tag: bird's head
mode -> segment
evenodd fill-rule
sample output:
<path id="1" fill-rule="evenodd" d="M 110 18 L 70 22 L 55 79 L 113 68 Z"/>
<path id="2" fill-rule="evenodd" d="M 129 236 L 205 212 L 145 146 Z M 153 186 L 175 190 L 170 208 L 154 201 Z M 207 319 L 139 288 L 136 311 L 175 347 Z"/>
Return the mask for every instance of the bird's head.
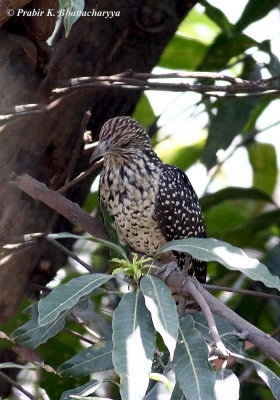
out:
<path id="1" fill-rule="evenodd" d="M 106 122 L 101 129 L 99 137 L 99 142 L 91 157 L 90 162 L 92 162 L 100 157 L 111 156 L 123 156 L 132 154 L 150 145 L 150 139 L 145 130 L 139 122 L 127 116 L 120 116 L 111 119 Z"/>

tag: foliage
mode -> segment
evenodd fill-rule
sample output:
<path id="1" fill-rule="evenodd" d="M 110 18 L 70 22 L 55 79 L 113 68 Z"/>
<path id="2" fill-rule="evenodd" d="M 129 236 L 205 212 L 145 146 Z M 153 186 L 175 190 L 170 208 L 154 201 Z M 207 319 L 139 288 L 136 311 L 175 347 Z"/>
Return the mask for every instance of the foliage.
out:
<path id="1" fill-rule="evenodd" d="M 214 363 L 209 350 L 213 343 L 208 324 L 201 311 L 178 319 L 175 303 L 166 285 L 156 277 L 145 275 L 148 260 L 134 258 L 132 264 L 125 250 L 115 243 L 95 239 L 91 237 L 59 233 L 48 237 L 53 240 L 83 238 L 81 247 L 92 261 L 94 268 L 100 268 L 97 253 L 104 260 L 110 247 L 121 258 L 113 260 L 122 266 L 111 275 L 101 272 L 69 277 L 32 307 L 32 316 L 28 321 L 21 309 L 16 317 L 0 328 L 9 336 L 2 342 L 8 343 L 8 339 L 36 352 L 45 363 L 33 363 L 31 368 L 42 370 L 41 381 L 35 383 L 43 388 L 51 399 L 90 398 L 109 397 L 113 399 L 151 400 L 172 399 L 224 399 L 231 393 L 233 399 L 243 398 L 258 399 L 280 398 L 279 366 L 255 349 L 248 354 L 246 350 L 250 343 L 245 343 L 236 328 L 223 318 L 214 315 L 217 328 L 227 349 L 234 353 L 234 360 L 222 366 Z M 276 193 L 278 172 L 276 147 L 271 143 L 263 143 L 259 120 L 275 102 L 275 95 L 223 97 L 201 97 L 192 104 L 191 115 L 186 109 L 175 111 L 185 113 L 183 118 L 203 112 L 208 117 L 204 127 L 204 136 L 199 135 L 191 144 L 176 144 L 168 123 L 157 133 L 155 128 L 161 116 L 156 116 L 147 96 L 143 94 L 133 115 L 153 134 L 151 142 L 168 145 L 161 158 L 166 162 L 175 163 L 184 170 L 194 165 L 200 159 L 211 173 L 206 190 L 200 199 L 209 236 L 217 239 L 192 239 L 169 243 L 161 250 L 180 249 L 208 262 L 208 283 L 275 294 L 279 286 L 279 255 L 280 215 Z M 244 30 L 276 9 L 278 1 L 248 0 L 245 8 L 236 24 L 232 24 L 223 12 L 207 2 L 201 2 L 200 7 L 192 9 L 163 53 L 158 66 L 170 69 L 219 72 L 251 80 L 279 74 L 280 64 L 269 39 L 255 40 Z M 267 333 L 279 332 L 280 313 L 278 300 L 226 293 L 221 289 L 219 296 L 236 312 Z M 248 157 L 247 169 L 252 172 L 252 187 L 228 186 L 224 165 L 241 147 Z M 83 10 L 84 1 L 60 1 L 61 8 Z M 97 209 L 97 192 L 89 194 L 86 204 L 87 210 Z M 76 18 L 63 18 L 67 37 Z M 121 276 L 116 272 L 121 272 L 130 276 L 129 283 Z M 257 63 L 260 51 L 266 62 Z M 0 369 L 12 366 L 1 363 Z M 92 244 L 89 252 L 85 242 Z M 27 368 L 18 364 L 14 368 Z"/>
<path id="2" fill-rule="evenodd" d="M 148 275 L 141 277 L 136 274 L 137 279 L 129 293 L 124 294 L 114 313 L 112 321 L 112 335 L 86 348 L 61 364 L 56 371 L 62 377 L 81 377 L 114 369 L 120 380 L 120 392 L 122 400 L 143 399 L 145 395 L 149 398 L 149 392 L 154 389 L 148 381 L 155 380 L 165 384 L 165 392 L 171 392 L 171 384 L 166 376 L 171 366 L 178 384 L 176 390 L 189 399 L 214 399 L 214 388 L 216 377 L 213 367 L 208 360 L 208 347 L 211 343 L 207 324 L 201 312 L 178 319 L 176 306 L 170 291 L 166 285 L 156 277 Z M 79 302 L 81 308 L 88 309 L 87 305 L 98 289 L 114 277 L 108 274 L 94 273 L 79 276 L 57 287 L 48 295 L 42 298 L 34 310 L 32 319 L 11 334 L 11 339 L 24 346 L 33 349 L 44 343 L 64 328 L 65 321 L 69 316 L 78 315 Z M 249 276 L 279 289 L 279 284 L 264 265 L 250 258 L 241 250 L 226 243 L 211 239 L 197 239 L 191 238 L 168 243 L 162 248 L 161 253 L 173 249 L 187 252 L 202 260 L 217 260 L 216 251 L 220 263 L 232 270 L 234 257 L 237 257 L 237 269 L 242 270 L 250 269 L 256 271 Z M 280 387 L 280 380 L 273 371 L 256 361 L 243 356 L 242 342 L 235 327 L 216 315 L 216 321 L 220 334 L 226 338 L 225 342 L 228 349 L 234 352 L 234 356 L 252 363 L 260 377 L 265 381 L 277 398 Z M 85 395 L 93 393 L 105 383 L 106 379 L 97 381 L 92 380 L 78 388 L 61 393 L 61 399 L 70 399 L 70 395 Z M 127 259 L 127 270 L 133 270 L 136 261 L 136 257 L 129 268 Z M 156 339 L 157 331 L 163 341 L 161 345 Z M 220 392 L 222 378 L 217 374 Z M 228 374 L 227 370 L 222 370 L 220 374 Z M 106 289 L 103 296 L 108 296 Z M 4 363 L 3 368 L 8 366 Z"/>
<path id="3" fill-rule="evenodd" d="M 84 0 L 60 0 L 61 14 L 63 16 L 63 20 L 65 31 L 65 35 L 67 38 L 73 25 L 78 19 L 79 17 L 79 13 L 83 12 L 84 6 Z"/>
<path id="4" fill-rule="evenodd" d="M 156 268 L 155 266 L 151 264 L 147 264 L 147 262 L 153 261 L 153 258 L 147 258 L 143 255 L 140 260 L 136 260 L 138 259 L 138 255 L 136 253 L 132 253 L 132 257 L 133 255 L 132 262 L 127 259 L 122 259 L 114 258 L 113 257 L 112 262 L 117 265 L 121 266 L 117 268 L 114 268 L 113 272 L 113 276 L 119 273 L 124 273 L 129 277 L 133 277 L 134 281 L 138 281 L 141 277 L 143 273 L 146 269 L 150 270 L 152 268 Z"/>

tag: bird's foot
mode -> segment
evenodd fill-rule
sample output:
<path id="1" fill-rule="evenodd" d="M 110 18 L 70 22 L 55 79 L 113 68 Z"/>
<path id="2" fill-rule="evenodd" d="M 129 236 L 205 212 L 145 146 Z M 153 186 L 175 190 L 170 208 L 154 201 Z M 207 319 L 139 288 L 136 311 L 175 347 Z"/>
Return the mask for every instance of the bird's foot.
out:
<path id="1" fill-rule="evenodd" d="M 176 262 L 174 261 L 170 262 L 170 263 L 162 265 L 159 270 L 155 272 L 155 276 L 161 277 L 159 278 L 165 282 L 166 282 L 168 278 L 173 271 L 180 271 L 180 270 Z"/>

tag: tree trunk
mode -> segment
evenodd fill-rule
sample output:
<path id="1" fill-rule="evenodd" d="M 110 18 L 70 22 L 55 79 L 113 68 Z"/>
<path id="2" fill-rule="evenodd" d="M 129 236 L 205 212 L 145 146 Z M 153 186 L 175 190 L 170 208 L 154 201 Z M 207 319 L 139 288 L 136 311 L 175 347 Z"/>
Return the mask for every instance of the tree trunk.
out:
<path id="1" fill-rule="evenodd" d="M 56 82 L 74 77 L 116 74 L 130 69 L 140 72 L 150 72 L 157 63 L 164 48 L 189 10 L 197 1 L 193 0 L 164 0 L 160 2 L 129 0 L 99 0 L 98 10 L 120 11 L 120 16 L 111 19 L 98 16 L 94 17 L 81 17 L 74 25 L 67 40 L 62 29 L 58 30 L 50 56 L 45 43 L 36 41 L 36 32 L 32 35 L 25 25 L 31 21 L 25 18 L 13 17 L 0 29 L 0 85 L 1 89 L 0 114 L 5 114 L 6 108 L 18 104 L 39 103 L 43 105 L 50 102 L 50 89 L 56 86 Z M 62 97 L 46 112 L 22 116 L 0 125 L 0 168 L 1 174 L 0 197 L 1 201 L 0 220 L 0 242 L 7 243 L 10 237 L 27 233 L 72 230 L 68 222 L 61 217 L 53 216 L 53 212 L 43 205 L 35 202 L 12 185 L 11 182 L 16 175 L 26 172 L 55 190 L 62 186 L 69 175 L 68 168 L 79 134 L 82 119 L 86 110 L 91 110 L 92 114 L 89 126 L 96 140 L 100 128 L 107 119 L 114 116 L 131 114 L 141 94 L 140 90 L 128 91 L 98 88 L 94 91 L 73 92 Z M 56 249 L 44 241 L 34 243 L 11 250 L 2 249 L 0 263 L 0 320 L 5 321 L 16 311 L 19 301 L 30 292 L 30 282 L 47 283 L 65 261 L 65 257 Z M 66 194 L 73 201 L 82 204 L 89 189 L 90 183 L 88 179 Z M 89 155 L 81 148 L 72 178 L 88 166 Z M 96 7 L 95 1 L 87 0 L 85 9 L 90 10 Z M 34 7 L 36 0 L 26 6 Z"/>

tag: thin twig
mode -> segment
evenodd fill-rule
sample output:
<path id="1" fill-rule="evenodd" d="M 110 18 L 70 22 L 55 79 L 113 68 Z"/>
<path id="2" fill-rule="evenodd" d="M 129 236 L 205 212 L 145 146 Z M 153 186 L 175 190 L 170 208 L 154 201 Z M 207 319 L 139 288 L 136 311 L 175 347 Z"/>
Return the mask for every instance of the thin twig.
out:
<path id="1" fill-rule="evenodd" d="M 68 96 L 64 96 L 69 92 L 77 91 L 95 91 L 96 88 L 103 87 L 108 89 L 141 90 L 141 91 L 148 90 L 182 92 L 192 91 L 198 93 L 209 96 L 236 96 L 240 94 L 248 96 L 253 96 L 275 94 L 280 93 L 280 89 L 270 86 L 269 83 L 280 80 L 279 76 L 275 76 L 270 78 L 256 81 L 248 81 L 240 78 L 227 76 L 221 73 L 201 72 L 158 74 L 137 73 L 132 71 L 127 71 L 117 75 L 89 77 L 78 77 L 63 81 L 57 81 L 52 91 L 54 95 L 60 96 L 47 105 L 37 104 L 27 104 L 1 108 L 0 113 L 5 114 L 0 117 L 0 122 L 5 124 L 19 117 L 29 117 L 47 112 L 59 106 L 62 101 L 69 101 Z M 209 79 L 217 81 L 225 81 L 230 84 L 225 85 L 219 85 L 179 83 L 159 82 L 158 79 Z"/>
<path id="2" fill-rule="evenodd" d="M 267 334 L 241 317 L 228 307 L 220 300 L 211 295 L 196 279 L 188 278 L 192 281 L 200 293 L 204 298 L 212 313 L 215 313 L 221 316 L 234 326 L 241 333 L 243 338 L 249 341 L 259 348 L 271 358 L 280 361 L 280 344 L 268 334 Z M 181 296 L 188 299 L 188 292 L 182 286 L 182 282 L 185 277 L 183 276 L 181 272 L 176 271 L 172 271 L 166 280 L 166 283 L 172 288 Z"/>
<path id="3" fill-rule="evenodd" d="M 235 152 L 238 148 L 250 142 L 259 134 L 276 126 L 280 124 L 280 121 L 277 121 L 260 130 L 256 129 L 243 135 L 237 135 L 232 141 L 228 147 L 223 151 L 222 155 L 218 157 L 217 163 L 210 169 L 209 174 L 209 179 L 207 184 L 204 190 L 205 193 L 207 193 L 209 187 L 214 178 L 219 172 L 222 166 Z"/>
<path id="4" fill-rule="evenodd" d="M 78 160 L 79 152 L 83 143 L 84 132 L 86 131 L 87 125 L 89 120 L 91 116 L 91 112 L 89 110 L 85 112 L 80 126 L 80 130 L 78 136 L 75 146 L 70 163 L 69 162 L 68 168 L 66 174 L 66 178 L 64 188 L 64 192 L 71 186 L 68 186 L 68 188 L 65 188 L 66 184 L 69 183 L 69 182 L 72 177 L 73 172 L 74 172 L 77 161 Z"/>
<path id="5" fill-rule="evenodd" d="M 244 372 L 240 375 L 239 379 L 240 383 L 241 383 L 248 379 L 255 370 L 255 369 L 254 365 L 249 365 Z M 263 363 L 267 357 L 263 354 L 260 354 L 256 361 Z"/>
<path id="6" fill-rule="evenodd" d="M 266 383 L 265 382 L 258 379 L 247 378 L 242 380 L 242 383 L 250 384 L 256 386 L 267 387 Z"/>
<path id="7" fill-rule="evenodd" d="M 208 323 L 210 333 L 212 337 L 215 344 L 216 349 L 215 350 L 215 354 L 224 359 L 228 358 L 229 353 L 224 344 L 218 332 L 216 324 L 212 313 L 205 299 L 197 289 L 193 282 L 191 281 L 190 277 L 186 277 L 182 284 L 182 292 L 186 292 L 190 294 L 201 308 L 203 312 Z"/>
<path id="8" fill-rule="evenodd" d="M 270 358 L 280 360 L 280 344 L 276 340 L 272 338 L 270 334 L 265 333 L 241 317 L 228 307 L 224 305 L 221 301 L 213 296 L 203 288 L 201 284 L 197 281 L 193 280 L 195 285 L 205 299 L 211 310 L 213 312 L 218 314 L 234 325 L 244 336 L 245 340 L 246 339 L 264 351 Z"/>
<path id="9" fill-rule="evenodd" d="M 280 93 L 280 90 L 276 88 L 272 89 L 265 85 L 256 85 L 252 81 L 250 85 L 240 84 L 220 86 L 220 85 L 195 84 L 181 83 L 154 82 L 137 80 L 126 78 L 121 81 L 115 78 L 110 77 L 103 81 L 97 79 L 99 77 L 96 77 L 95 81 L 86 83 L 81 83 L 61 88 L 57 88 L 53 90 L 53 94 L 63 95 L 73 91 L 88 89 L 91 91 L 95 91 L 99 87 L 124 89 L 129 90 L 140 90 L 145 91 L 149 90 L 180 92 L 188 92 L 190 91 L 210 96 L 219 96 L 219 93 L 223 93 L 223 95 L 240 95 L 240 94 L 248 96 L 253 95 L 276 94 Z"/>
<path id="10" fill-rule="evenodd" d="M 47 287 L 33 282 L 30 283 L 30 287 L 31 287 L 35 290 L 36 290 L 49 293 L 52 292 L 53 289 Z"/>
<path id="11" fill-rule="evenodd" d="M 66 218 L 71 222 L 80 226 L 85 231 L 96 237 L 104 239 L 108 239 L 108 235 L 102 223 L 93 218 L 78 206 L 78 204 L 72 202 L 60 194 L 52 190 L 48 189 L 45 185 L 26 174 L 25 174 L 18 177 L 16 184 L 20 189 L 35 199 L 39 200 Z"/>
<path id="12" fill-rule="evenodd" d="M 208 290 L 221 291 L 231 292 L 235 293 L 248 295 L 251 296 L 267 298 L 272 298 L 278 300 L 280 300 L 280 296 L 279 296 L 272 294 L 264 293 L 250 290 L 242 289 L 237 289 L 224 286 L 215 285 L 203 284 L 202 285 L 203 287 Z"/>
<path id="13" fill-rule="evenodd" d="M 13 386 L 28 397 L 29 399 L 33 400 L 37 400 L 35 396 L 34 396 L 30 393 L 27 391 L 20 385 L 15 381 L 1 371 L 0 372 L 0 377 L 11 385 Z"/>
<path id="14" fill-rule="evenodd" d="M 233 84 L 230 86 L 221 86 L 221 91 L 223 91 L 227 88 L 236 85 L 242 92 L 246 88 L 254 89 L 263 88 L 270 89 L 266 84 L 272 81 L 270 77 L 267 81 L 266 79 L 254 81 L 244 80 L 240 78 L 232 77 L 221 73 L 203 72 L 187 72 L 158 74 L 146 73 L 139 73 L 131 71 L 109 76 L 82 77 L 78 77 L 67 80 L 55 81 L 56 88 L 63 88 L 88 83 L 100 82 L 113 83 L 120 83 L 120 82 L 131 85 L 140 85 L 152 83 L 148 79 L 203 79 L 219 81 L 226 81 Z M 217 85 L 206 85 L 207 88 L 211 90 L 216 90 Z M 280 80 L 278 76 L 273 80 Z M 57 94 L 59 90 L 54 89 Z M 197 86 L 202 86 L 198 84 Z"/>
<path id="15" fill-rule="evenodd" d="M 187 79 L 191 78 L 200 79 L 211 79 L 219 81 L 226 81 L 232 83 L 238 84 L 243 83 L 248 83 L 249 81 L 238 78 L 225 75 L 221 73 L 211 72 L 199 72 L 201 71 L 193 72 L 186 72 L 166 73 L 162 74 L 144 73 L 139 73 L 131 71 L 129 71 L 116 75 L 122 77 L 133 77 L 137 79 L 145 79 L 143 80 L 158 78 L 166 78 L 170 79 L 175 78 L 182 78 Z"/>
<path id="16" fill-rule="evenodd" d="M 267 78 L 263 80 L 263 79 L 259 81 L 262 82 L 268 83 L 271 82 L 278 81 L 280 80 L 280 76 L 278 73 L 278 75 L 270 77 L 271 78 Z"/>
<path id="17" fill-rule="evenodd" d="M 87 338 L 72 330 L 68 328 L 65 328 L 62 330 L 78 338 L 83 341 L 92 345 L 96 344 L 97 343 Z"/>
<path id="18" fill-rule="evenodd" d="M 43 110 L 43 106 L 40 106 L 40 108 L 38 108 L 39 104 L 35 103 L 36 104 L 26 104 L 18 105 L 7 107 L 1 107 L 1 111 L 4 115 L 3 116 L 4 118 L 6 113 L 11 113 L 15 114 L 20 113 L 27 113 L 31 111 L 37 111 L 39 112 Z"/>
<path id="19" fill-rule="evenodd" d="M 96 341 L 97 342 L 103 339 L 105 338 L 101 336 L 97 333 L 98 332 L 93 331 L 86 323 L 85 321 L 74 313 L 71 313 L 71 317 L 79 324 L 83 326 L 83 327 Z"/>
<path id="20" fill-rule="evenodd" d="M 95 272 L 93 268 L 88 264 L 82 260 L 74 253 L 58 242 L 57 241 L 57 240 L 51 238 L 47 236 L 46 235 L 46 239 L 56 247 L 73 259 L 76 261 L 85 268 L 91 273 L 93 273 Z"/>
<path id="21" fill-rule="evenodd" d="M 58 188 L 57 193 L 61 193 L 60 194 L 64 193 L 70 188 L 74 186 L 78 183 L 85 179 L 86 177 L 90 175 L 99 168 L 103 164 L 103 160 L 99 160 L 101 161 L 96 162 L 93 164 L 85 171 L 80 174 L 74 179 L 63 186 L 59 189 Z"/>
<path id="22" fill-rule="evenodd" d="M 8 236 L 2 235 L 0 237 L 0 244 L 21 244 L 36 240 L 45 236 L 45 234 L 43 233 L 29 233 L 31 234 L 13 235 Z"/>

